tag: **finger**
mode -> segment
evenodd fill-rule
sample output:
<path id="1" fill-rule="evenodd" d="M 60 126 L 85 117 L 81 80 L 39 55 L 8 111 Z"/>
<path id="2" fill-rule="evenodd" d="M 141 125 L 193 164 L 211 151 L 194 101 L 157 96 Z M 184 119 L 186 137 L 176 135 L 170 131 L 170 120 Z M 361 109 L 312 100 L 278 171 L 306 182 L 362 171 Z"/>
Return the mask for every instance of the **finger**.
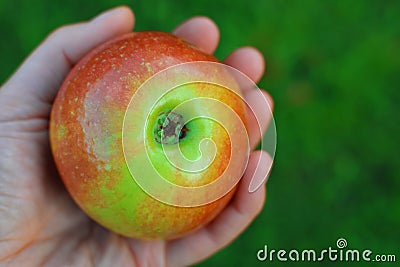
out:
<path id="1" fill-rule="evenodd" d="M 250 156 L 249 163 L 241 182 L 233 200 L 223 211 L 217 218 L 205 227 L 183 238 L 171 241 L 167 246 L 167 258 L 170 266 L 185 266 L 193 264 L 206 258 L 226 246 L 240 234 L 254 219 L 261 212 L 265 198 L 265 187 L 261 187 L 253 193 L 249 193 L 248 189 L 250 184 L 250 181 L 256 179 L 256 181 L 264 180 L 265 181 L 270 169 L 271 158 L 266 152 L 260 151 L 255 151 Z"/>
<path id="2" fill-rule="evenodd" d="M 217 47 L 219 40 L 219 31 L 217 25 L 210 19 L 206 17 L 194 17 L 179 25 L 173 30 L 173 34 L 196 46 L 200 49 L 209 54 L 213 54 Z"/>
<path id="3" fill-rule="evenodd" d="M 250 182 L 248 186 L 248 190 L 249 194 L 254 193 L 260 189 L 262 185 L 264 185 L 267 181 L 269 177 L 272 167 L 273 163 L 273 159 L 270 154 L 264 151 L 260 150 L 260 151 L 253 152 L 256 156 L 258 152 L 259 154 L 258 161 L 256 165 L 256 168 L 251 176 Z"/>
<path id="4" fill-rule="evenodd" d="M 271 96 L 265 91 L 260 89 L 253 89 L 249 90 L 246 90 L 243 95 L 246 102 L 246 114 L 248 134 L 250 143 L 251 149 L 255 149 L 255 148 L 261 140 L 262 136 L 266 131 L 273 117 L 273 100 Z M 269 126 L 274 128 L 274 125 Z"/>
<path id="5" fill-rule="evenodd" d="M 237 49 L 225 58 L 224 63 L 233 67 L 239 70 L 245 74 L 253 81 L 257 84 L 265 72 L 265 63 L 263 55 L 256 49 L 252 47 L 242 47 Z"/>
<path id="6" fill-rule="evenodd" d="M 55 96 L 62 81 L 73 65 L 77 63 L 83 56 L 95 47 L 111 38 L 133 30 L 134 18 L 132 11 L 126 7 L 118 7 L 101 14 L 89 22 L 81 23 L 62 27 L 53 32 L 27 59 L 6 85 L 6 89 L 12 88 L 18 95 L 29 94 L 37 95 L 40 99 L 51 102 Z"/>

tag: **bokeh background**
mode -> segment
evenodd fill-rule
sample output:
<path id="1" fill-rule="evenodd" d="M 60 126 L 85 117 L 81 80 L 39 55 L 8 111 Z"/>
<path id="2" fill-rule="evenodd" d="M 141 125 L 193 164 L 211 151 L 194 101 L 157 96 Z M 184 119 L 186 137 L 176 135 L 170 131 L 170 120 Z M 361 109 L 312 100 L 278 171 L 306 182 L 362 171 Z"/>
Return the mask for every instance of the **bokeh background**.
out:
<path id="1" fill-rule="evenodd" d="M 200 0 L 194 1 L 117 0 L 67 1 L 43 0 L 0 0 L 0 85 L 4 82 L 36 45 L 52 30 L 61 25 L 89 19 L 105 9 L 122 4 L 133 7 L 136 15 L 136 29 L 170 31 L 183 20 L 195 15 L 206 15 L 215 20 L 221 29 L 221 42 L 216 54 L 221 60 L 236 47 L 250 45 L 257 47 L 266 56 L 267 72 L 259 87 L 265 88 L 275 99 L 275 117 L 278 135 L 275 163 L 268 185 L 268 198 L 263 212 L 239 238 L 226 248 L 197 266 L 293 266 L 293 263 L 259 262 L 256 257 L 257 251 L 267 245 L 272 249 L 311 249 L 320 250 L 336 246 L 337 238 L 345 238 L 352 249 L 370 249 L 376 254 L 396 254 L 398 265 L 400 260 L 400 107 L 400 1 L 321 1 L 317 0 L 265 1 Z M 348 266 L 344 262 L 303 263 L 307 266 Z M 377 266 L 373 263 L 349 263 L 353 266 Z M 378 266 L 397 266 L 396 264 L 384 263 Z"/>

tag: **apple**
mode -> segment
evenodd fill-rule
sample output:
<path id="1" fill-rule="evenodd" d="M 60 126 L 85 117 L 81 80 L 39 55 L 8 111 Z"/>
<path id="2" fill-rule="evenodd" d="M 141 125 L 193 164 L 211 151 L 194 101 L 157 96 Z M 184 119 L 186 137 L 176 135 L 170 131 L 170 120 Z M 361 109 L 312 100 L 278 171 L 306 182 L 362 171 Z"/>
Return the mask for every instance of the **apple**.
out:
<path id="1" fill-rule="evenodd" d="M 146 239 L 169 239 L 179 237 L 210 222 L 222 211 L 235 193 L 236 185 L 244 170 L 249 149 L 246 131 L 246 106 L 240 95 L 238 86 L 229 74 L 218 69 L 218 59 L 203 52 L 192 45 L 168 33 L 147 31 L 130 33 L 116 38 L 101 45 L 82 58 L 65 79 L 53 104 L 50 121 L 50 138 L 52 151 L 58 171 L 70 195 L 85 213 L 101 225 L 117 233 L 128 237 Z M 164 94 L 159 89 L 177 83 L 176 87 Z M 184 83 L 185 79 L 197 81 L 199 77 L 215 81 Z M 220 87 L 219 82 L 233 88 Z M 156 174 L 163 179 L 156 179 Z M 172 69 L 173 75 L 167 71 Z"/>

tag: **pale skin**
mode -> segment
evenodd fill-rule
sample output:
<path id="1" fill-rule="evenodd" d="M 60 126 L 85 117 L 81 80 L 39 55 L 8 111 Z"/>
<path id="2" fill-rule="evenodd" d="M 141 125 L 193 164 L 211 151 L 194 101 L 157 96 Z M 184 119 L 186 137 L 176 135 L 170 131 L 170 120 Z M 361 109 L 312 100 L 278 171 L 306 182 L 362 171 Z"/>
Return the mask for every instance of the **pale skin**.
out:
<path id="1" fill-rule="evenodd" d="M 49 116 L 53 100 L 63 80 L 73 65 L 94 47 L 113 37 L 132 31 L 134 26 L 134 15 L 128 7 L 119 7 L 104 13 L 90 21 L 62 27 L 50 34 L 32 53 L 9 80 L 0 88 L 0 265 L 23 266 L 182 266 L 194 264 L 210 256 L 229 244 L 252 222 L 262 209 L 265 198 L 265 181 L 272 163 L 271 157 L 265 151 L 253 151 L 250 156 L 248 165 L 237 192 L 231 202 L 214 221 L 200 229 L 181 238 L 168 241 L 145 241 L 126 238 L 115 234 L 101 227 L 87 217 L 74 203 L 61 182 L 54 165 L 49 145 L 48 128 Z M 172 32 L 183 39 L 194 44 L 205 52 L 212 54 L 218 45 L 219 37 L 218 27 L 206 17 L 195 17 L 184 22 Z M 256 84 L 264 73 L 264 59 L 258 51 L 250 47 L 243 47 L 232 52 L 224 61 L 249 76 Z M 259 141 L 261 136 L 259 128 L 264 132 L 270 119 L 268 105 L 272 106 L 272 99 L 265 91 L 261 92 L 266 101 L 259 101 L 259 95 L 252 91 L 244 91 L 244 97 L 256 112 L 249 124 L 249 138 L 253 149 Z M 250 180 L 255 184 L 261 185 L 255 192 L 249 193 Z"/>

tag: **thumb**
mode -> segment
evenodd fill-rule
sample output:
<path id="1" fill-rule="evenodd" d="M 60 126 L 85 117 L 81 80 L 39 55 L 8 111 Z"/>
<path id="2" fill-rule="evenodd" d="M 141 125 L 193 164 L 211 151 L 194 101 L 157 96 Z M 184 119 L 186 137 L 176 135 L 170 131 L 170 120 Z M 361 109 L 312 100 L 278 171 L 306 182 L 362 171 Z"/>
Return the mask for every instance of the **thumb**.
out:
<path id="1" fill-rule="evenodd" d="M 129 32 L 133 29 L 134 21 L 134 17 L 132 11 L 127 7 L 117 7 L 101 14 L 89 22 L 85 22 L 61 27 L 56 30 L 47 37 L 32 53 L 19 68 L 16 72 L 7 82 L 0 91 L 1 98 L 17 97 L 23 102 L 24 97 L 29 96 L 31 104 L 32 97 L 51 104 L 64 78 L 73 66 L 81 58 L 93 48 L 102 43 L 115 36 Z M 18 105 L 25 103 L 18 102 Z"/>

